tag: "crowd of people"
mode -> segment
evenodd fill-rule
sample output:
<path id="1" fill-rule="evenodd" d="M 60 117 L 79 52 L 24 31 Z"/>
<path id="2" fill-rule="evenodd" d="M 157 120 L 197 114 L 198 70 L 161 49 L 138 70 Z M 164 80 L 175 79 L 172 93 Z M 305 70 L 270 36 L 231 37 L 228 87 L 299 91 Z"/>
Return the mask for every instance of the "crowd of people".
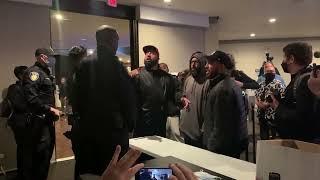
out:
<path id="1" fill-rule="evenodd" d="M 284 58 L 282 65 L 284 72 L 291 74 L 291 80 L 287 87 L 271 61 L 267 61 L 262 65 L 263 72 L 257 82 L 241 71 L 236 69 L 234 56 L 225 52 L 217 51 L 210 55 L 199 52 L 193 53 L 188 62 L 190 68 L 181 72 L 176 76 L 169 74 L 168 66 L 160 62 L 160 53 L 157 47 L 150 45 L 143 47 L 145 65 L 128 73 L 116 55 L 119 37 L 117 32 L 113 27 L 103 25 L 96 32 L 97 49 L 93 55 L 87 56 L 85 47 L 77 46 L 70 49 L 69 56 L 74 66 L 71 76 L 63 80 L 63 95 L 72 109 L 72 114 L 68 114 L 72 128 L 70 137 L 75 158 L 75 179 L 79 180 L 81 174 L 89 174 L 102 175 L 102 179 L 130 179 L 144 164 L 139 164 L 131 168 L 139 157 L 139 152 L 129 149 L 129 138 L 156 135 L 169 138 L 216 153 L 236 158 L 247 148 L 249 142 L 247 125 L 248 101 L 244 89 L 256 89 L 256 102 L 260 126 L 261 139 L 277 138 L 294 139 L 315 143 L 320 137 L 320 107 L 319 103 L 320 89 L 320 72 L 309 67 L 312 60 L 312 47 L 305 43 L 292 43 L 283 48 Z M 9 118 L 9 123 L 15 135 L 17 146 L 18 180 L 46 180 L 55 140 L 53 123 L 64 113 L 55 107 L 54 93 L 55 89 L 54 79 L 47 65 L 54 54 L 51 49 L 40 48 L 35 51 L 36 63 L 30 67 L 20 66 L 15 68 L 14 72 L 18 80 L 16 84 L 10 86 L 2 107 L 11 107 L 12 111 L 2 110 Z M 187 168 L 180 165 L 170 165 L 175 175 L 171 179 L 195 179 L 193 173 Z M 119 156 L 124 158 L 118 161 Z"/>

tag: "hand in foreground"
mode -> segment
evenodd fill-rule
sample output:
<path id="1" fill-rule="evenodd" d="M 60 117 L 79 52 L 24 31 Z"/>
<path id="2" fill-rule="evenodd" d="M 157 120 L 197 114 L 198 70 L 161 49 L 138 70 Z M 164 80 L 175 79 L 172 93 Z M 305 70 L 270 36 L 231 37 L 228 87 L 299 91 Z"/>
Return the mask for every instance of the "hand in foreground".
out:
<path id="1" fill-rule="evenodd" d="M 104 172 L 101 178 L 101 180 L 129 180 L 134 177 L 137 172 L 142 168 L 144 167 L 144 164 L 138 164 L 133 167 L 132 166 L 140 156 L 141 152 L 137 151 L 138 150 L 131 149 L 118 161 L 119 156 L 121 151 L 121 147 L 118 145 L 110 162 L 107 168 Z"/>
<path id="2" fill-rule="evenodd" d="M 198 179 L 192 171 L 192 170 L 183 165 L 177 164 L 170 164 L 169 166 L 173 171 L 174 176 L 173 174 L 169 179 L 172 180 L 198 180 Z"/>

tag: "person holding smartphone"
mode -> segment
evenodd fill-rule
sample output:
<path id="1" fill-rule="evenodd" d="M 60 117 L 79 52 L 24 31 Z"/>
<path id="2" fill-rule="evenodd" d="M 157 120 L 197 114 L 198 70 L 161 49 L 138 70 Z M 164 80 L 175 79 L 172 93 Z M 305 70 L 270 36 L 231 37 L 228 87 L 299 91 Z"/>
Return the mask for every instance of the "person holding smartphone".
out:
<path id="1" fill-rule="evenodd" d="M 269 139 L 270 135 L 270 129 L 272 133 L 272 137 L 276 135 L 274 128 L 271 127 L 271 124 L 273 124 L 275 111 L 274 110 L 270 105 L 272 101 L 271 96 L 272 95 L 276 93 L 280 94 L 280 95 L 284 93 L 285 88 L 285 84 L 283 83 L 279 80 L 275 78 L 276 73 L 275 68 L 271 63 L 267 62 L 264 66 L 264 72 L 265 80 L 259 84 L 260 88 L 256 90 L 256 104 L 258 107 L 258 114 L 260 129 L 260 136 L 261 140 L 265 140 Z"/>
<path id="2" fill-rule="evenodd" d="M 131 149 L 120 159 L 119 158 L 121 150 L 121 146 L 117 146 L 113 156 L 112 159 L 101 177 L 101 180 L 129 180 L 133 178 L 144 166 L 144 164 L 143 163 L 137 164 L 135 164 L 136 160 L 140 157 L 141 153 L 137 150 Z M 192 171 L 192 170 L 187 167 L 183 165 L 177 164 L 170 164 L 169 167 L 172 171 L 173 175 L 171 175 L 169 179 L 172 180 L 196 180 L 198 179 Z"/>

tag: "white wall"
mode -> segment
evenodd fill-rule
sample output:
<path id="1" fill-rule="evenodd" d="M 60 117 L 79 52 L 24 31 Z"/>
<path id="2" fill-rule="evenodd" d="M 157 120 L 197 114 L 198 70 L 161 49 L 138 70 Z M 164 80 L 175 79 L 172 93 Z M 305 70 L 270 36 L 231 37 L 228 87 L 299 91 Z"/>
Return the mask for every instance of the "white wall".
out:
<path id="1" fill-rule="evenodd" d="M 237 69 L 242 70 L 253 79 L 257 79 L 257 74 L 255 73 L 255 69 L 260 68 L 262 63 L 265 59 L 265 51 L 269 51 L 274 58 L 273 62 L 279 70 L 287 85 L 290 81 L 290 76 L 284 73 L 280 65 L 283 59 L 283 52 L 282 50 L 284 46 L 292 42 L 302 41 L 310 43 L 313 47 L 313 51 L 320 51 L 320 40 L 307 40 L 291 39 L 289 40 L 282 40 L 255 42 L 246 41 L 224 42 L 220 42 L 219 49 L 225 51 L 234 55 L 236 62 Z M 317 65 L 320 64 L 320 59 L 314 62 L 318 61 Z"/>
<path id="2" fill-rule="evenodd" d="M 9 86 L 10 84 L 15 82 L 15 78 L 13 72 L 14 66 L 25 65 L 29 66 L 35 62 L 34 55 L 35 49 L 39 47 L 49 47 L 50 43 L 50 34 L 49 11 L 48 7 L 26 4 L 25 3 L 11 2 L 0 0 L 0 20 L 1 24 L 0 33 L 0 49 L 1 53 L 0 60 L 0 91 Z M 5 127 L 5 121 L 0 118 L 0 154 L 3 153 L 6 155 L 5 161 L 6 169 L 11 169 L 16 167 L 15 160 L 15 142 L 11 130 Z"/>
<path id="3" fill-rule="evenodd" d="M 205 37 L 205 29 L 201 28 L 183 27 L 179 26 L 167 25 L 159 25 L 143 23 L 139 23 L 139 63 L 142 67 L 144 60 L 144 54 L 142 48 L 146 45 L 152 45 L 156 46 L 159 50 L 160 56 L 160 62 L 167 63 L 171 72 L 179 72 L 183 70 L 188 68 L 189 60 L 192 53 L 198 51 L 205 51 L 204 35 Z"/>

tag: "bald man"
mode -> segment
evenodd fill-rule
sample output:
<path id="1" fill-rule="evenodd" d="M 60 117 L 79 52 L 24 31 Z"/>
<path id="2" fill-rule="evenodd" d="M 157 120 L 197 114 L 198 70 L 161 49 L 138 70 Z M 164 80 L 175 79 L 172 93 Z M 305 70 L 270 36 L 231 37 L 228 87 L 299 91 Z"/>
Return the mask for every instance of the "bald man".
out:
<path id="1" fill-rule="evenodd" d="M 80 66 L 79 74 L 78 98 L 78 106 L 80 118 L 79 123 L 80 150 L 79 153 L 79 168 L 80 174 L 90 173 L 91 174 L 101 175 L 110 160 L 117 145 L 121 145 L 122 149 L 121 156 L 126 152 L 129 147 L 129 137 L 128 133 L 133 130 L 133 126 L 135 119 L 136 106 L 134 89 L 129 79 L 128 73 L 117 58 L 116 54 L 119 37 L 117 31 L 113 28 L 103 24 L 96 32 L 97 49 L 93 55 L 84 60 Z"/>

